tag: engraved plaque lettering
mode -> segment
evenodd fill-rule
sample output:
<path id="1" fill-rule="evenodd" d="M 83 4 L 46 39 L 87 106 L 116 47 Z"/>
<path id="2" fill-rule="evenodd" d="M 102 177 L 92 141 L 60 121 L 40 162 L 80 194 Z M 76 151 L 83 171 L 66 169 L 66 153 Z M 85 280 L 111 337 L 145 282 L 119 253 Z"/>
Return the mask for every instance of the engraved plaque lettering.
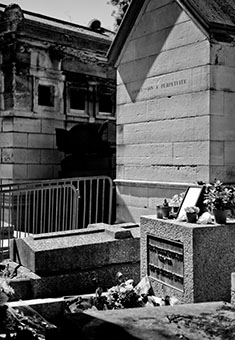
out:
<path id="1" fill-rule="evenodd" d="M 168 285 L 176 289 L 183 291 L 184 278 L 183 275 L 183 262 L 184 258 L 183 253 L 183 243 L 174 241 L 168 239 L 160 238 L 149 235 L 147 237 L 147 245 L 148 267 L 148 275 L 160 282 L 164 284 Z"/>

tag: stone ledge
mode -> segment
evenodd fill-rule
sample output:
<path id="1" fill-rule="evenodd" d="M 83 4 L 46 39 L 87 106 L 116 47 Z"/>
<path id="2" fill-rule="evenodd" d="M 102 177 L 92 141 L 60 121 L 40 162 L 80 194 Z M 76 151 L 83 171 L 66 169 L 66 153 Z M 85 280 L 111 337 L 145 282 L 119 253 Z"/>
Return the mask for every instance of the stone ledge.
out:
<path id="1" fill-rule="evenodd" d="M 96 232 L 100 232 L 104 231 L 104 228 L 98 228 L 101 229 L 97 231 L 97 230 L 79 229 L 70 230 L 66 231 L 60 231 L 56 232 L 46 233 L 31 235 L 31 238 L 35 240 L 47 239 L 51 238 L 66 237 L 72 236 L 83 235 L 91 234 Z"/>
<path id="2" fill-rule="evenodd" d="M 7 305 L 12 308 L 16 308 L 20 306 L 28 306 L 33 308 L 47 320 L 51 321 L 62 315 L 64 312 L 65 301 L 64 297 L 60 297 L 58 298 L 52 298 L 38 299 L 24 300 L 8 302 Z"/>
<path id="3" fill-rule="evenodd" d="M 95 223 L 88 225 L 89 230 L 90 229 L 99 230 L 104 230 L 105 232 L 106 233 L 111 236 L 115 239 L 124 239 L 136 237 L 136 233 L 134 234 L 133 234 L 131 229 L 135 228 L 139 228 L 139 226 L 138 224 L 130 223 L 124 223 L 111 225 L 104 223 Z"/>
<path id="4" fill-rule="evenodd" d="M 172 189 L 176 188 L 179 189 L 179 188 L 184 190 L 186 188 L 189 186 L 195 185 L 195 183 L 186 183 L 168 182 L 148 181 L 135 180 L 115 179 L 114 182 L 116 186 L 124 186 L 143 187 L 147 187 L 152 188 L 150 187 L 168 188 Z"/>

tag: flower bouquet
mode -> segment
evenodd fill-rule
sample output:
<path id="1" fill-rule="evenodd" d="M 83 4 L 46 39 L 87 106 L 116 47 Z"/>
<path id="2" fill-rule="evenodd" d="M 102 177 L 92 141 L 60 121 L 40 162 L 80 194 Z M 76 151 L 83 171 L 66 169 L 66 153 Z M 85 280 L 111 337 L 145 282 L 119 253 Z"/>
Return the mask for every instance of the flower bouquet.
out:
<path id="1" fill-rule="evenodd" d="M 196 223 L 198 218 L 198 215 L 200 211 L 199 207 L 195 206 L 187 206 L 189 207 L 185 207 L 185 209 L 187 220 L 190 223 Z"/>
<path id="2" fill-rule="evenodd" d="M 185 192 L 181 192 L 183 193 L 173 195 L 173 196 L 170 201 L 169 204 L 171 206 L 175 207 L 179 207 L 185 195 Z"/>
<path id="3" fill-rule="evenodd" d="M 209 211 L 214 214 L 214 215 L 216 222 L 221 224 L 226 223 L 227 214 L 229 210 L 232 212 L 235 206 L 235 189 L 233 186 L 229 185 L 224 185 L 221 181 L 217 180 L 215 180 L 215 182 L 206 186 L 205 197 L 204 203 L 205 203 Z M 222 219 L 219 218 L 222 217 Z"/>

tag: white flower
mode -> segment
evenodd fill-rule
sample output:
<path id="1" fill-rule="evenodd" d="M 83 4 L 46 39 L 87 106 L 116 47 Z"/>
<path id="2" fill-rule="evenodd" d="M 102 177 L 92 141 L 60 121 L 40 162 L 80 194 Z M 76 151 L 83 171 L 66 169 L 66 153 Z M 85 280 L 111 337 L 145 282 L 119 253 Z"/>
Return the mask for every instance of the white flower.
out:
<path id="1" fill-rule="evenodd" d="M 10 286 L 5 278 L 0 278 L 0 292 L 4 292 L 5 294 L 9 296 L 14 294 L 14 289 Z"/>
<path id="2" fill-rule="evenodd" d="M 185 210 L 186 213 L 197 213 L 197 215 L 200 211 L 200 209 L 196 206 L 188 206 L 190 207 L 186 207 Z"/>

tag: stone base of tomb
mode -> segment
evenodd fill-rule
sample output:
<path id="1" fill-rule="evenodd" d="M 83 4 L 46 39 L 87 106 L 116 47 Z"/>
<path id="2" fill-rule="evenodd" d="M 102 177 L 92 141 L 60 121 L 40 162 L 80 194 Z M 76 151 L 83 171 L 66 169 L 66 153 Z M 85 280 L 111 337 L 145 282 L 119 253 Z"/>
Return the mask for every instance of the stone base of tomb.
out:
<path id="1" fill-rule="evenodd" d="M 23 266 L 36 275 L 41 279 L 31 281 L 31 298 L 50 297 L 56 297 L 66 295 L 73 295 L 90 293 L 94 293 L 98 285 L 105 290 L 116 284 L 116 276 L 117 272 L 121 272 L 126 279 L 133 279 L 136 284 L 140 281 L 140 253 L 139 226 L 131 223 L 127 224 L 111 225 L 101 223 L 97 223 L 85 229 L 79 229 L 67 231 L 33 235 L 22 239 L 15 239 L 10 248 L 10 254 L 11 260 Z"/>
<path id="2" fill-rule="evenodd" d="M 174 296 L 182 303 L 188 303 L 214 301 L 230 301 L 231 295 L 231 273 L 235 271 L 235 248 L 234 244 L 235 234 L 235 224 L 233 220 L 224 225 L 212 224 L 205 225 L 195 224 L 173 220 L 156 219 L 155 215 L 141 217 L 141 277 L 149 275 L 155 295 L 160 296 Z"/>

